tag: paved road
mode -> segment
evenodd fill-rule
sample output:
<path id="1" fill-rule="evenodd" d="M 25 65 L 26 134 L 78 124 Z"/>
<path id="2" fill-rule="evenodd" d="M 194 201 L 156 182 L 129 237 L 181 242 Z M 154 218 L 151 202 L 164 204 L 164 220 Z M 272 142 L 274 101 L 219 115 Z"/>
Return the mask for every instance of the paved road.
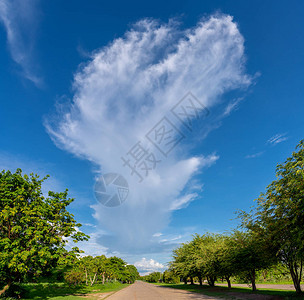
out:
<path id="1" fill-rule="evenodd" d="M 194 299 L 203 300 L 210 300 L 214 299 L 215 300 L 220 298 L 216 298 L 203 295 L 182 290 L 175 289 L 161 286 L 156 286 L 145 282 L 137 281 L 132 285 L 117 292 L 111 296 L 106 299 L 109 300 L 196 300 Z"/>

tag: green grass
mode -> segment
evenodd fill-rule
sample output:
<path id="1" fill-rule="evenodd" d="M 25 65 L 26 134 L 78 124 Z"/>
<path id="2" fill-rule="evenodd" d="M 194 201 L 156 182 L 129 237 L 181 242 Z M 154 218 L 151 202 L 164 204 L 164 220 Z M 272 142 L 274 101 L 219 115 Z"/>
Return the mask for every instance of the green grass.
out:
<path id="1" fill-rule="evenodd" d="M 251 288 L 239 287 L 234 287 L 230 289 L 220 286 L 210 287 L 206 285 L 201 286 L 197 285 L 173 284 L 169 284 L 159 283 L 160 286 L 186 290 L 191 292 L 200 293 L 210 296 L 215 296 L 227 299 L 236 299 L 235 295 L 236 293 L 241 294 L 247 293 L 254 294 L 258 294 L 276 296 L 280 296 L 284 299 L 304 299 L 303 295 L 300 296 L 295 293 L 297 292 L 292 291 L 276 289 L 260 289 L 256 292 L 252 292 Z"/>
<path id="2" fill-rule="evenodd" d="M 108 292 L 117 291 L 123 288 L 128 286 L 128 284 L 122 284 L 118 282 L 114 282 L 112 283 L 100 284 L 96 284 L 92 286 L 87 286 L 83 285 L 76 287 L 71 287 L 66 284 L 62 283 L 30 283 L 22 285 L 27 291 L 24 299 L 45 300 L 43 299 L 52 300 L 69 300 L 84 299 L 81 295 L 89 294 L 100 293 L 104 293 Z M 87 300 L 91 298 L 85 298 Z"/>

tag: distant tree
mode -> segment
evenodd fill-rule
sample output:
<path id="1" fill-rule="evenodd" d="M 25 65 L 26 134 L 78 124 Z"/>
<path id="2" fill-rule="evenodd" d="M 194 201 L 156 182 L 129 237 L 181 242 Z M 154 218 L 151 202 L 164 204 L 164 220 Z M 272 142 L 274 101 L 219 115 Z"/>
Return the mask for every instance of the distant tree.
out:
<path id="1" fill-rule="evenodd" d="M 140 276 L 137 269 L 134 265 L 127 265 L 125 269 L 125 281 L 128 283 L 133 283 L 138 279 L 139 279 Z"/>
<path id="2" fill-rule="evenodd" d="M 62 254 L 65 252 L 64 247 L 69 236 L 75 242 L 89 239 L 88 236 L 78 230 L 81 225 L 75 221 L 74 216 L 65 209 L 74 200 L 68 197 L 67 190 L 61 193 L 49 192 L 46 198 L 42 193 L 41 188 L 41 184 L 47 177 L 40 180 L 38 175 L 23 175 L 20 168 L 14 174 L 9 171 L 2 171 L 0 174 L 0 271 L 2 284 L 6 284 L 2 291 L 0 291 L 0 296 L 8 289 L 12 282 L 23 280 L 26 275 L 38 275 L 45 271 L 52 269 L 57 263 Z"/>

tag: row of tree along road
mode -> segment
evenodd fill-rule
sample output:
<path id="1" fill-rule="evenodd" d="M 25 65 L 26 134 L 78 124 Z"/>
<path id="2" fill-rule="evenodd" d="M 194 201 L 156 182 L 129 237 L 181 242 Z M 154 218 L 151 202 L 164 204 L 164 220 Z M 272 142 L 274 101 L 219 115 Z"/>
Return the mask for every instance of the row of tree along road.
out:
<path id="1" fill-rule="evenodd" d="M 170 264 L 170 269 L 162 277 L 175 282 L 180 277 L 186 282 L 189 277 L 192 283 L 196 276 L 201 285 L 204 279 L 213 287 L 217 278 L 225 278 L 229 287 L 231 276 L 241 276 L 250 281 L 253 290 L 257 289 L 255 283 L 258 270 L 267 270 L 279 265 L 289 270 L 296 291 L 300 294 L 304 253 L 304 141 L 301 141 L 296 150 L 284 163 L 278 165 L 276 171 L 277 179 L 270 184 L 257 200 L 256 208 L 249 212 L 240 211 L 241 228 L 228 234 L 213 234 L 195 235 L 189 243 L 182 244 L 179 248 L 173 251 L 173 260 Z M 88 236 L 78 230 L 80 226 L 66 208 L 74 200 L 68 197 L 67 190 L 61 193 L 49 192 L 46 198 L 41 191 L 41 184 L 46 178 L 40 180 L 38 175 L 23 175 L 19 168 L 15 173 L 3 170 L 0 174 L 0 289 L 0 296 L 4 294 L 14 282 L 32 281 L 57 272 L 57 276 L 63 276 L 71 285 L 84 284 L 91 285 L 98 281 L 104 283 L 110 280 L 119 280 L 123 282 L 134 282 L 139 276 L 135 267 L 126 264 L 122 259 L 115 257 L 107 258 L 103 256 L 80 258 L 81 251 L 76 247 L 68 252 L 65 247 L 68 240 L 75 242 L 89 240 Z M 145 279 L 153 281 L 154 276 Z"/>
<path id="2" fill-rule="evenodd" d="M 210 286 L 214 286 L 216 280 L 224 278 L 231 288 L 231 278 L 241 278 L 252 285 L 252 290 L 256 290 L 256 281 L 257 275 L 282 270 L 282 274 L 288 270 L 296 291 L 301 294 L 301 280 L 303 276 L 304 240 L 304 141 L 301 141 L 292 155 L 282 164 L 277 165 L 276 172 L 276 180 L 266 187 L 266 192 L 261 194 L 254 209 L 249 212 L 239 211 L 238 216 L 242 222 L 238 229 L 226 234 L 208 234 L 200 235 L 196 234 L 190 242 L 182 244 L 179 248 L 173 251 L 173 258 L 167 275 L 167 279 L 156 273 L 142 278 L 147 281 L 153 282 L 156 277 L 161 278 L 166 282 L 177 282 L 180 278 L 186 283 L 189 278 L 192 284 L 196 277 L 201 284 L 205 279 Z"/>

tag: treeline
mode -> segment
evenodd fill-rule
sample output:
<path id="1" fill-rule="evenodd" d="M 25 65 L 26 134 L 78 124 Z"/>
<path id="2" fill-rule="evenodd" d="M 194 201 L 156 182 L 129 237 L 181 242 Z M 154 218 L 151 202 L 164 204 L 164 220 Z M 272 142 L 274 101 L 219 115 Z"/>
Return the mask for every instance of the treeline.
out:
<path id="1" fill-rule="evenodd" d="M 192 284 L 194 277 L 198 278 L 200 285 L 205 278 L 212 287 L 217 279 L 224 278 L 230 287 L 230 280 L 232 276 L 243 277 L 251 283 L 252 289 L 256 291 L 256 277 L 258 271 L 266 271 L 276 266 L 282 265 L 282 269 L 288 269 L 296 291 L 301 294 L 300 282 L 303 276 L 304 242 L 304 141 L 301 141 L 292 155 L 282 164 L 277 165 L 276 172 L 276 180 L 266 187 L 266 192 L 261 194 L 254 209 L 249 212 L 239 211 L 238 216 L 242 222 L 239 229 L 227 234 L 213 234 L 195 235 L 192 241 L 181 245 L 178 249 L 173 251 L 173 260 L 170 264 L 170 270 L 186 282 L 189 277 Z"/>
<path id="2" fill-rule="evenodd" d="M 143 276 L 141 276 L 141 280 L 151 283 L 156 283 L 160 282 L 169 283 L 180 283 L 181 279 L 180 278 L 175 272 L 168 270 L 167 270 L 162 273 L 160 272 L 154 272 L 150 274 Z"/>
<path id="3" fill-rule="evenodd" d="M 16 283 L 33 282 L 38 282 L 45 279 L 50 280 L 64 280 L 73 285 L 83 284 L 92 285 L 98 282 L 104 283 L 108 281 L 114 281 L 118 280 L 124 283 L 133 283 L 139 276 L 135 267 L 128 264 L 118 257 L 107 258 L 103 256 L 91 257 L 92 256 L 80 257 L 82 252 L 75 246 L 70 252 L 65 247 L 68 240 L 76 242 L 89 240 L 89 236 L 80 231 L 81 224 L 77 223 L 72 214 L 67 210 L 67 206 L 75 200 L 68 197 L 68 191 L 58 192 L 49 191 L 47 195 L 43 195 L 41 187 L 43 182 L 48 176 L 41 180 L 37 174 L 23 175 L 20 168 L 14 173 L 3 170 L 0 174 L 0 298 L 16 288 Z"/>
<path id="4" fill-rule="evenodd" d="M 68 271 L 64 272 L 64 278 L 69 284 L 74 285 L 78 285 L 84 283 L 91 286 L 97 283 L 105 284 L 106 282 L 113 281 L 119 281 L 123 283 L 134 283 L 140 276 L 135 266 L 133 265 L 128 265 L 125 261 L 120 258 L 114 256 L 114 257 L 107 258 L 103 255 L 94 257 L 90 256 L 86 256 L 75 260 L 66 264 L 65 267 L 63 264 L 63 269 L 68 269 Z"/>

